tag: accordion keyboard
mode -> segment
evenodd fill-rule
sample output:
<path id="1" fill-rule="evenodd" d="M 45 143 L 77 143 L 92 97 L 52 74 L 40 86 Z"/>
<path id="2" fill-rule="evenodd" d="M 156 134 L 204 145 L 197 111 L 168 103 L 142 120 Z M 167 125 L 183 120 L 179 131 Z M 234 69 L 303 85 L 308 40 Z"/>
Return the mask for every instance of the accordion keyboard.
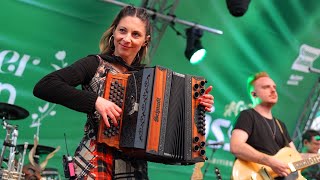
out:
<path id="1" fill-rule="evenodd" d="M 127 79 L 129 75 L 130 74 L 108 74 L 105 85 L 104 98 L 105 98 L 114 103 L 118 106 L 123 110 L 124 106 L 125 93 L 126 89 Z M 105 125 L 103 120 L 100 120 L 98 136 L 98 142 L 103 143 L 105 143 L 112 147 L 119 148 L 119 143 L 122 124 L 121 120 L 118 120 L 118 126 L 115 126 L 110 120 L 110 128 Z M 120 119 L 122 119 L 123 114 L 122 113 Z"/>

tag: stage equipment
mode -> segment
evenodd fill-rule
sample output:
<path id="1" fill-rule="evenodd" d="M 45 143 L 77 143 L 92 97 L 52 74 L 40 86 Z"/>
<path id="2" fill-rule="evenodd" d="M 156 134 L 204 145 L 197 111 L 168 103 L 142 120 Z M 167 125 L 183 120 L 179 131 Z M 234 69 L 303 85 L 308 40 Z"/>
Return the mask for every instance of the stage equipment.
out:
<path id="1" fill-rule="evenodd" d="M 301 150 L 303 146 L 302 137 L 303 133 L 309 129 L 310 129 L 314 128 L 312 126 L 318 124 L 314 121 L 317 120 L 318 113 L 320 109 L 320 77 L 318 77 L 315 81 L 313 87 L 312 87 L 306 100 L 300 115 L 297 121 L 296 126 L 296 127 L 293 134 L 292 139 L 298 150 Z M 310 73 L 320 74 L 320 69 L 315 68 L 312 64 L 309 68 Z"/>
<path id="2" fill-rule="evenodd" d="M 217 167 L 215 167 L 215 171 L 214 169 L 216 175 L 216 179 L 218 180 L 222 180 L 221 174 L 219 168 Z"/>
<path id="3" fill-rule="evenodd" d="M 24 119 L 29 116 L 29 112 L 21 107 L 14 105 L 1 102 L 0 103 L 0 118 L 4 120 L 17 120 Z"/>
<path id="4" fill-rule="evenodd" d="M 41 178 L 45 180 L 61 180 L 61 178 L 59 172 L 57 168 L 46 168 L 42 171 L 41 176 Z"/>
<path id="5" fill-rule="evenodd" d="M 98 137 L 98 142 L 105 143 L 122 151 L 131 156 L 144 159 L 149 161 L 167 164 L 193 164 L 197 162 L 202 162 L 206 159 L 205 154 L 205 111 L 203 106 L 199 104 L 198 98 L 205 92 L 205 88 L 206 80 L 202 77 L 195 76 L 177 73 L 163 67 L 157 66 L 153 68 L 148 68 L 129 74 L 115 74 L 107 73 L 104 98 L 110 100 L 122 108 L 123 112 L 116 128 L 111 122 L 111 127 L 107 128 L 103 120 L 100 121 Z"/>
<path id="6" fill-rule="evenodd" d="M 213 156 L 218 148 L 223 145 L 224 145 L 224 141 L 220 141 L 220 142 L 211 143 L 207 144 L 207 146 L 211 146 L 212 150 L 211 156 L 210 156 L 209 160 L 212 160 L 213 158 Z M 215 171 L 217 179 L 220 180 L 221 180 L 221 177 L 219 169 L 216 167 L 215 166 Z M 209 166 L 212 163 L 207 163 L 204 171 L 203 177 L 205 177 L 206 174 L 208 170 Z"/>
<path id="7" fill-rule="evenodd" d="M 215 146 L 224 145 L 224 142 L 222 141 L 220 142 L 218 142 L 206 144 L 206 146 Z"/>
<path id="8" fill-rule="evenodd" d="M 51 153 L 56 149 L 53 147 L 42 145 L 37 145 L 36 150 L 35 148 L 35 153 L 33 157 L 36 164 L 37 163 L 38 165 L 40 157 L 42 155 L 47 155 Z M 16 146 L 16 148 L 18 152 L 22 152 L 24 148 L 24 145 L 22 144 L 20 144 Z M 34 146 L 34 144 L 28 144 L 27 148 L 26 148 L 29 152 Z"/>
<path id="9" fill-rule="evenodd" d="M 38 136 L 34 135 L 34 144 L 30 144 L 24 148 L 30 150 L 28 155 L 29 161 L 29 163 L 23 166 L 22 172 L 25 174 L 25 178 L 28 179 L 46 179 L 46 177 L 50 177 L 49 179 L 54 176 L 57 177 L 53 179 L 60 179 L 60 176 L 56 176 L 52 174 L 51 175 L 49 171 L 47 175 L 45 170 L 49 159 L 51 159 L 54 155 L 60 148 L 60 145 L 56 148 L 51 147 L 42 145 L 38 145 L 38 140 L 39 142 Z M 39 164 L 40 158 L 40 156 L 46 154 L 47 154 L 44 160 Z M 17 145 L 17 150 L 21 150 L 19 151 L 21 152 L 22 145 Z M 53 174 L 57 174 L 59 172 L 57 172 Z"/>
<path id="10" fill-rule="evenodd" d="M 193 27 L 186 29 L 186 35 L 187 39 L 186 48 L 184 53 L 186 57 L 190 62 L 191 64 L 195 64 L 199 62 L 204 58 L 206 54 L 206 50 L 203 47 L 200 40 L 203 34 L 203 31 L 200 29 Z"/>
<path id="11" fill-rule="evenodd" d="M 66 147 L 67 155 L 63 155 L 63 164 L 64 174 L 65 178 L 74 179 L 75 179 L 76 174 L 75 173 L 74 165 L 72 156 L 69 155 L 69 154 L 66 138 L 66 134 L 64 134 Z"/>
<path id="12" fill-rule="evenodd" d="M 231 14 L 236 17 L 238 17 L 243 16 L 246 12 L 250 3 L 251 0 L 226 0 L 227 7 L 230 13 Z"/>
<path id="13" fill-rule="evenodd" d="M 4 139 L 3 145 L 0 157 L 0 167 L 3 169 L 0 169 L 0 179 L 20 179 L 24 177 L 24 174 L 22 174 L 22 168 L 24 160 L 24 157 L 25 153 L 22 157 L 19 158 L 18 163 L 15 158 L 17 152 L 16 150 L 16 146 L 18 135 L 18 126 L 7 123 L 7 120 L 18 120 L 26 118 L 29 114 L 30 113 L 26 110 L 18 106 L 5 103 L 0 103 L 0 117 L 2 120 L 3 129 L 6 129 L 6 136 Z M 2 164 L 3 164 L 5 158 L 4 157 L 7 147 L 9 147 L 9 156 L 7 162 L 7 169 L 3 168 Z M 26 142 L 23 147 L 27 146 Z"/>

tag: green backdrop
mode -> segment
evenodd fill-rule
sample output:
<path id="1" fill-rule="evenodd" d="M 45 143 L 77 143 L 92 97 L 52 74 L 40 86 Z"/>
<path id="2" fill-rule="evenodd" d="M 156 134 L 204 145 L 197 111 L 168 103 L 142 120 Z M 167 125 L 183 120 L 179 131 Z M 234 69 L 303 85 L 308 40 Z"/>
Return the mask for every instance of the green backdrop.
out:
<path id="1" fill-rule="evenodd" d="M 214 87 L 212 93 L 215 97 L 214 113 L 207 113 L 207 143 L 224 142 L 224 145 L 206 148 L 209 159 L 202 169 L 206 180 L 215 177 L 214 167 L 219 167 L 223 179 L 229 179 L 234 158 L 229 149 L 229 139 L 235 116 L 242 110 L 251 106 L 246 91 L 246 79 L 251 74 L 260 71 L 267 71 L 275 80 L 278 86 L 279 102 L 274 109 L 274 114 L 280 119 L 286 122 L 289 131 L 293 134 L 299 115 L 303 112 L 303 107 L 314 83 L 318 81 L 319 75 L 308 71 L 308 67 L 313 64 L 314 68 L 320 68 L 319 62 L 320 46 L 319 32 L 320 26 L 320 10 L 319 1 L 315 0 L 267 1 L 252 1 L 246 14 L 242 17 L 236 18 L 229 14 L 225 1 L 209 0 L 194 1 L 188 0 L 182 0 L 174 13 L 178 18 L 221 30 L 225 33 L 221 35 L 205 32 L 201 40 L 208 52 L 205 60 L 201 64 L 191 65 L 184 56 L 185 39 L 170 28 L 167 29 L 152 60 L 152 65 L 159 65 L 167 67 L 177 72 L 204 76 Z M 33 135 L 37 133 L 39 126 L 40 144 L 53 147 L 61 146 L 61 150 L 50 160 L 47 166 L 57 168 L 62 176 L 62 155 L 67 153 L 64 141 L 64 133 L 66 133 L 69 151 L 72 155 L 81 137 L 86 114 L 75 112 L 64 107 L 37 99 L 32 94 L 33 87 L 38 80 L 48 73 L 71 64 L 78 59 L 87 55 L 98 53 L 98 44 L 100 37 L 121 7 L 108 3 L 96 0 L 1 0 L 0 5 L 0 101 L 17 105 L 26 109 L 31 114 L 24 120 L 9 121 L 10 124 L 19 125 L 18 145 L 26 142 L 33 143 Z M 189 179 L 193 170 L 193 166 L 177 166 L 149 163 L 149 170 L 150 179 Z M 175 24 L 175 28 L 183 34 L 186 26 L 179 24 Z M 122 1 L 140 6 L 141 1 Z M 5 136 L 5 130 L 1 129 L 0 134 L 1 141 Z"/>

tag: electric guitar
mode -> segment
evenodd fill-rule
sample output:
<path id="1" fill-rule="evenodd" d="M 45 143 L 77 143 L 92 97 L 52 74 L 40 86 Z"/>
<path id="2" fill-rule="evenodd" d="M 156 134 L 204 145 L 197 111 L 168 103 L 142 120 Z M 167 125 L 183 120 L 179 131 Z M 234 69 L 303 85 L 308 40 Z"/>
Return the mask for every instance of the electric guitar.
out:
<path id="1" fill-rule="evenodd" d="M 256 163 L 245 161 L 238 159 L 234 163 L 233 167 L 231 180 L 271 180 L 276 177 L 278 176 L 270 167 Z M 274 157 L 281 160 L 286 163 L 288 163 L 290 169 L 292 173 L 297 172 L 296 175 L 296 179 L 299 180 L 306 180 L 301 174 L 301 169 L 303 169 L 315 164 L 320 163 L 320 155 L 314 156 L 307 159 L 302 159 L 298 151 L 288 147 L 283 147 L 285 148 L 280 149 Z"/>

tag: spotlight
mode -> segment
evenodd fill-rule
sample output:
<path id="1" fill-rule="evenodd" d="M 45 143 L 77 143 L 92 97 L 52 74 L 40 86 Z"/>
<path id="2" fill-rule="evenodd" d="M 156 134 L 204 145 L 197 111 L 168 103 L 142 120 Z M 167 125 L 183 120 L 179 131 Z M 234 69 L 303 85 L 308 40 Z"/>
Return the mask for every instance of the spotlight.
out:
<path id="1" fill-rule="evenodd" d="M 206 53 L 206 51 L 201 44 L 200 38 L 202 37 L 203 33 L 204 32 L 200 29 L 193 27 L 186 29 L 187 43 L 186 47 L 185 52 L 184 51 L 186 58 L 191 62 L 189 63 L 194 64 L 200 62 L 205 57 Z"/>
<path id="2" fill-rule="evenodd" d="M 246 12 L 250 3 L 251 0 L 226 0 L 228 11 L 229 9 L 230 14 L 231 14 L 236 17 L 238 17 L 243 16 Z"/>

